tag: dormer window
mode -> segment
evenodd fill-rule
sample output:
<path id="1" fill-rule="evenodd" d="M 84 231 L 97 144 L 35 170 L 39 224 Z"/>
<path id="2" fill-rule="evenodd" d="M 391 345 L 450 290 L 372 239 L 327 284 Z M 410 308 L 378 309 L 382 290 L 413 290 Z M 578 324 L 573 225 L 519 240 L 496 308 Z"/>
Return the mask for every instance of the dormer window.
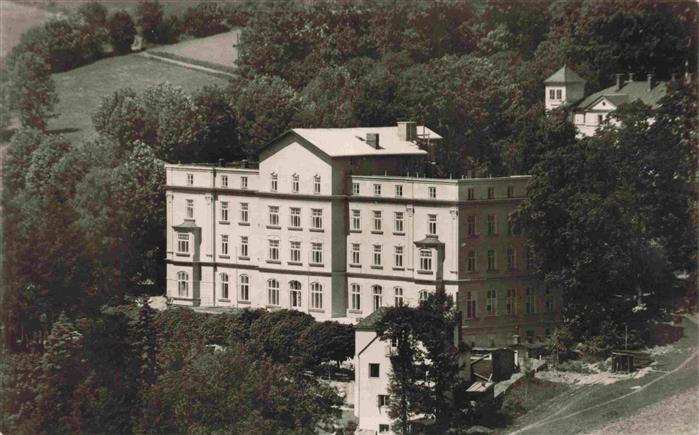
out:
<path id="1" fill-rule="evenodd" d="M 292 177 L 292 192 L 294 193 L 298 193 L 299 191 L 299 175 L 295 174 Z"/>
<path id="2" fill-rule="evenodd" d="M 316 194 L 320 194 L 321 190 L 321 178 L 319 175 L 315 175 L 314 178 L 314 193 Z"/>
<path id="3" fill-rule="evenodd" d="M 271 184 L 270 188 L 272 192 L 276 192 L 278 189 L 278 176 L 276 173 L 272 173 L 271 176 Z"/>

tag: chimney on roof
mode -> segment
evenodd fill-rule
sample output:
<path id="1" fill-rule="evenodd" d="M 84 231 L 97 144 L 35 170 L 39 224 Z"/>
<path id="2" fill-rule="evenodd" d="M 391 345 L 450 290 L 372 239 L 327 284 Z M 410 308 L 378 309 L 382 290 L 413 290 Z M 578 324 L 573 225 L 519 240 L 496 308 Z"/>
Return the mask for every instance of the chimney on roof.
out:
<path id="1" fill-rule="evenodd" d="M 415 122 L 411 121 L 399 121 L 397 124 L 398 137 L 404 141 L 413 141 L 417 140 L 417 127 Z"/>
<path id="2" fill-rule="evenodd" d="M 648 74 L 647 77 L 648 88 L 648 92 L 651 92 L 653 88 L 653 74 Z"/>
<path id="3" fill-rule="evenodd" d="M 615 74 L 616 78 L 616 82 L 615 91 L 619 91 L 621 89 L 622 81 L 623 74 L 619 73 Z"/>
<path id="4" fill-rule="evenodd" d="M 634 81 L 634 73 L 630 72 L 632 73 L 629 73 L 629 80 L 627 81 L 632 82 Z"/>
<path id="5" fill-rule="evenodd" d="M 379 149 L 379 134 L 377 133 L 367 133 L 366 136 L 366 143 L 370 146 L 376 149 Z"/>

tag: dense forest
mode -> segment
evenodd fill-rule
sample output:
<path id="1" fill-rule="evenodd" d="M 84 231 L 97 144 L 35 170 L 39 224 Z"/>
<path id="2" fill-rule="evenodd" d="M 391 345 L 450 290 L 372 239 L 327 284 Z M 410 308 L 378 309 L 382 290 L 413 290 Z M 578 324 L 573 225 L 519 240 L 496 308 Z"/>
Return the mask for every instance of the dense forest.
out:
<path id="1" fill-rule="evenodd" d="M 191 317 L 186 310 L 156 315 L 133 302 L 138 296 L 164 293 L 164 162 L 207 162 L 254 157 L 262 145 L 290 127 L 386 126 L 407 118 L 429 126 L 445 138 L 432 176 L 534 174 L 530 197 L 521 210 L 521 221 L 533 244 L 542 280 L 564 289 L 566 326 L 593 352 L 603 353 L 619 343 L 623 323 L 631 327 L 634 344 L 644 345 L 644 325 L 663 314 L 670 296 L 686 293 L 689 281 L 678 278 L 693 272 L 696 251 L 692 211 L 696 165 L 696 84 L 676 81 L 658 114 L 638 103 L 619 111 L 620 128 L 609 126 L 590 139 L 578 140 L 566 114 L 543 112 L 543 80 L 565 63 L 586 79 L 588 94 L 612 84 L 615 72 L 653 73 L 660 80 L 697 73 L 697 7 L 696 3 L 623 0 L 531 2 L 487 1 L 385 1 L 365 1 L 240 3 L 232 19 L 243 25 L 237 74 L 226 89 L 207 87 L 192 96 L 165 82 L 140 94 L 125 88 L 106 98 L 92 118 L 97 135 L 81 143 L 71 143 L 58 133 L 44 131 L 56 100 L 50 73 L 94 60 L 95 36 L 109 34 L 109 21 L 94 20 L 99 32 L 83 17 L 74 40 L 56 39 L 47 30 L 33 32 L 9 55 L 3 76 L 2 106 L 12 108 L 23 126 L 14 133 L 3 164 L 3 299 L 1 311 L 5 348 L 12 356 L 4 369 L 3 426 L 11 432 L 233 431 L 267 424 L 270 432 L 305 431 L 335 412 L 314 399 L 326 393 L 291 362 L 249 356 L 250 333 L 221 328 L 233 350 L 229 356 L 179 349 L 189 357 L 171 356 L 176 326 L 167 316 Z M 251 403 L 275 389 L 290 400 L 235 415 L 222 427 L 210 403 L 235 390 L 236 380 L 253 377 L 261 381 L 234 400 Z M 220 373 L 222 385 L 180 384 L 181 379 L 210 378 L 210 373 Z M 153 427 L 147 411 L 169 416 L 171 426 Z M 181 403 L 194 400 L 199 406 L 182 415 Z M 155 27 L 142 17 L 135 22 L 142 32 Z M 141 11 L 157 10 L 157 2 L 144 2 Z M 113 17 L 112 29 L 132 28 Z M 25 406 L 30 397 L 43 397 L 34 408 Z M 640 312 L 637 294 L 648 295 Z M 66 53 L 79 56 L 65 65 Z M 113 31 L 112 42 L 118 44 L 119 32 Z"/>

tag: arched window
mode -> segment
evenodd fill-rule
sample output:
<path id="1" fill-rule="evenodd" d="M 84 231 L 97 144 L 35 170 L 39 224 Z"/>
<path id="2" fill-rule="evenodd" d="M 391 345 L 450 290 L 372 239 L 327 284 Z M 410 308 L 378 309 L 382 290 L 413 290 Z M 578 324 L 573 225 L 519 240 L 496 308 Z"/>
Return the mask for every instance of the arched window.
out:
<path id="1" fill-rule="evenodd" d="M 276 279 L 271 279 L 267 281 L 268 293 L 268 304 L 276 306 L 279 305 L 279 283 Z"/>
<path id="2" fill-rule="evenodd" d="M 246 275 L 240 275 L 239 280 L 239 300 L 242 301 L 249 301 L 249 277 Z"/>
<path id="3" fill-rule="evenodd" d="M 382 306 L 382 287 L 378 285 L 376 285 L 372 286 L 373 303 L 373 307 L 374 311 L 375 311 Z"/>
<path id="4" fill-rule="evenodd" d="M 181 297 L 188 297 L 189 279 L 187 272 L 182 271 L 177 273 L 178 291 L 178 295 Z"/>
<path id="5" fill-rule="evenodd" d="M 301 300 L 302 296 L 301 289 L 301 282 L 293 280 L 295 281 L 290 281 L 289 285 L 290 297 L 290 307 L 295 308 L 301 308 L 302 304 Z"/>
<path id="6" fill-rule="evenodd" d="M 229 297 L 229 275 L 226 273 L 221 273 L 220 275 L 221 289 L 221 298 L 224 299 L 228 299 Z"/>
<path id="7" fill-rule="evenodd" d="M 419 291 L 419 302 L 421 303 L 427 301 L 428 297 L 428 291 L 423 289 Z"/>
<path id="8" fill-rule="evenodd" d="M 394 298 L 395 306 L 402 306 L 404 302 L 403 297 L 403 289 L 400 287 L 395 287 L 394 290 Z"/>
<path id="9" fill-rule="evenodd" d="M 323 293 L 322 284 L 315 282 L 311 284 L 311 308 L 316 309 L 323 309 Z"/>

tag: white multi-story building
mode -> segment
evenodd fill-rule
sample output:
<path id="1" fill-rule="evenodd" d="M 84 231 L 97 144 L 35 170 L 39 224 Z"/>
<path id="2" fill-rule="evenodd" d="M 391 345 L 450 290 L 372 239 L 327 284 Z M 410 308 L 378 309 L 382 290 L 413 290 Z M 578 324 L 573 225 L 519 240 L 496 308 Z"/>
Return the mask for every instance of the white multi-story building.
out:
<path id="1" fill-rule="evenodd" d="M 261 150 L 259 168 L 188 165 L 167 165 L 167 295 L 175 304 L 212 307 L 255 307 L 299 309 L 319 319 L 366 317 L 379 307 L 413 303 L 440 287 L 453 296 L 466 316 L 463 336 L 471 344 L 511 343 L 521 324 L 512 311 L 504 312 L 513 291 L 522 299 L 536 290 L 527 281 L 527 252 L 524 238 L 513 230 L 512 212 L 525 195 L 528 177 L 449 179 L 422 178 L 416 175 L 441 137 L 427 128 L 407 121 L 392 127 L 332 129 L 291 129 Z M 544 336 L 545 327 L 537 316 L 527 328 L 527 334 Z M 494 295 L 501 299 L 502 318 L 494 319 Z"/>
<path id="2" fill-rule="evenodd" d="M 635 81 L 633 72 L 628 75 L 628 80 L 623 81 L 623 74 L 616 74 L 616 84 L 585 97 L 585 80 L 569 67 L 564 66 L 545 80 L 545 107 L 547 111 L 560 107 L 565 107 L 571 109 L 571 119 L 581 137 L 594 135 L 597 130 L 608 118 L 610 113 L 617 109 L 622 104 L 640 101 L 654 108 L 658 107 L 661 100 L 667 93 L 668 82 L 659 82 L 655 81 L 652 74 L 648 75 L 646 80 Z"/>

